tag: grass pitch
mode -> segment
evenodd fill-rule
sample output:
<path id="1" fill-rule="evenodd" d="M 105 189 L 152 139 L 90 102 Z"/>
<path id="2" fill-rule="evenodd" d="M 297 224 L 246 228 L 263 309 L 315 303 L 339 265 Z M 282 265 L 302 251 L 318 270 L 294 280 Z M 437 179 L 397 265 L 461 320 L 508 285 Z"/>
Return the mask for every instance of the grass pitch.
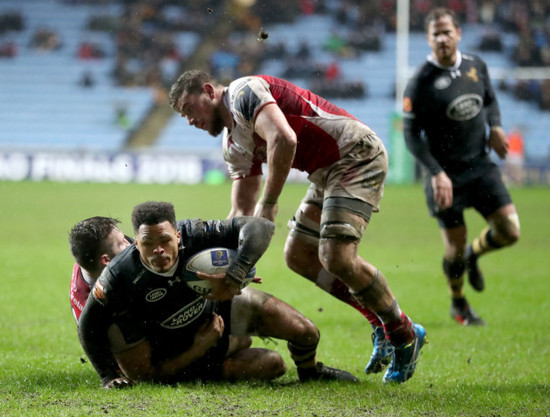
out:
<path id="1" fill-rule="evenodd" d="M 282 196 L 274 241 L 256 268 L 264 281 L 261 288 L 294 305 L 318 324 L 322 335 L 318 359 L 328 364 L 349 370 L 360 378 L 360 384 L 328 383 L 298 383 L 296 371 L 283 342 L 255 341 L 256 345 L 277 349 L 287 361 L 289 370 L 282 378 L 270 384 L 182 384 L 175 387 L 147 384 L 120 391 L 100 390 L 98 379 L 78 343 L 68 297 L 72 260 L 68 251 L 67 232 L 78 221 L 97 214 L 120 218 L 123 231 L 132 235 L 130 220 L 132 206 L 148 199 L 173 201 L 178 217 L 225 218 L 229 210 L 230 185 L 211 186 L 24 183 L 0 182 L 1 207 L 0 228 L 0 416 L 141 416 L 164 415 L 206 416 L 535 416 L 550 415 L 550 338 L 546 324 L 550 322 L 550 304 L 548 277 L 550 262 L 550 189 L 538 188 L 512 189 L 512 195 L 519 212 L 523 234 L 517 246 L 486 256 L 480 261 L 488 282 L 485 292 L 478 294 L 467 288 L 467 298 L 488 324 L 482 328 L 463 328 L 449 319 L 449 299 L 441 268 L 442 245 L 435 220 L 428 218 L 420 186 L 387 186 L 380 213 L 373 216 L 360 248 L 360 254 L 384 272 L 404 311 L 427 328 L 429 342 L 423 350 L 415 376 L 402 386 L 383 386 L 380 375 L 364 375 L 363 368 L 371 351 L 370 326 L 360 315 L 286 269 L 282 256 L 287 224 L 305 191 L 305 185 L 287 185 Z M 470 239 L 483 227 L 483 221 L 475 212 L 468 212 Z"/>

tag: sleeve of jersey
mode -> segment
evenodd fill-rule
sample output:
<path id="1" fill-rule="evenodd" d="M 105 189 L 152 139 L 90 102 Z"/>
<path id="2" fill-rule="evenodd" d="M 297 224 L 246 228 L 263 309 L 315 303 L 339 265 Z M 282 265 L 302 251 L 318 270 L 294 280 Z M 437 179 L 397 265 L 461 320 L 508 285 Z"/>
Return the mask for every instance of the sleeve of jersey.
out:
<path id="1" fill-rule="evenodd" d="M 276 102 L 269 89 L 269 86 L 265 80 L 256 77 L 252 77 L 245 83 L 239 85 L 234 93 L 234 98 L 232 102 L 232 111 L 236 119 L 237 123 L 249 123 L 252 128 L 256 116 L 259 110 L 268 103 Z"/>
<path id="2" fill-rule="evenodd" d="M 83 310 L 80 317 L 78 331 L 80 341 L 82 346 L 94 368 L 100 377 L 103 384 L 113 379 L 118 377 L 118 368 L 110 351 L 107 331 L 112 321 L 112 314 L 106 305 L 106 294 L 107 294 L 104 274 L 110 269 L 106 267 L 101 276 L 96 282 Z"/>
<path id="3" fill-rule="evenodd" d="M 405 142 L 407 147 L 417 161 L 425 167 L 429 171 L 431 175 L 435 175 L 443 170 L 440 165 L 430 152 L 428 143 L 422 136 L 423 127 L 420 118 L 416 112 L 418 107 L 417 94 L 414 87 L 416 83 L 411 81 L 404 92 L 403 105 L 403 130 Z"/>
<path id="4" fill-rule="evenodd" d="M 274 232 L 275 224 L 266 219 L 257 217 L 244 216 L 225 220 L 216 220 L 204 221 L 194 220 L 186 224 L 186 239 L 192 239 L 194 245 L 205 247 L 221 246 L 237 250 L 237 256 L 226 272 L 227 276 L 240 285 L 243 280 L 265 252 L 268 247 Z"/>
<path id="5" fill-rule="evenodd" d="M 481 63 L 481 69 L 483 74 L 483 78 L 486 80 L 485 85 L 485 93 L 484 102 L 487 118 L 488 125 L 492 127 L 501 126 L 501 116 L 498 101 L 496 97 L 486 65 L 482 60 Z"/>
<path id="6" fill-rule="evenodd" d="M 250 77 L 234 81 L 230 88 L 235 90 L 230 93 L 233 98 L 230 104 L 231 110 L 236 126 L 231 132 L 225 131 L 223 144 L 224 152 L 224 158 L 227 164 L 229 173 L 232 179 L 239 179 L 247 176 L 262 175 L 261 161 L 254 156 L 255 147 L 253 139 L 255 118 L 260 110 L 267 104 L 277 102 L 270 91 L 269 86 L 266 81 L 258 77 Z"/>

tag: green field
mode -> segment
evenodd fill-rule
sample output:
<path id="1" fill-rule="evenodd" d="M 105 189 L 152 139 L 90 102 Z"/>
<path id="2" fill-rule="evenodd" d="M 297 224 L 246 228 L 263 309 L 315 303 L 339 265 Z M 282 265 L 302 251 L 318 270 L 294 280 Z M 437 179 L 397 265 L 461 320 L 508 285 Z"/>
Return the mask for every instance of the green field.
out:
<path id="1" fill-rule="evenodd" d="M 371 350 L 370 326 L 356 311 L 336 301 L 285 268 L 282 255 L 287 223 L 306 189 L 304 185 L 288 185 L 283 194 L 273 243 L 256 268 L 264 281 L 261 288 L 294 305 L 318 325 L 322 335 L 318 358 L 328 364 L 349 370 L 360 378 L 360 384 L 318 383 L 300 384 L 284 343 L 267 342 L 267 346 L 279 351 L 287 361 L 288 373 L 272 384 L 182 384 L 175 387 L 145 384 L 121 391 L 100 390 L 98 379 L 78 343 L 68 295 L 72 263 L 67 241 L 68 231 L 76 221 L 95 215 L 113 216 L 123 221 L 122 230 L 131 235 L 130 214 L 133 205 L 146 200 L 166 200 L 174 203 L 178 217 L 224 218 L 229 210 L 230 185 L 213 186 L 23 183 L 0 182 L 0 416 L 150 416 L 154 415 L 217 416 L 550 416 L 550 283 L 550 188 L 511 189 L 520 216 L 523 234 L 519 243 L 514 247 L 481 259 L 487 285 L 482 295 L 466 289 L 469 300 L 488 325 L 482 328 L 463 328 L 448 317 L 449 300 L 441 269 L 442 244 L 435 220 L 428 218 L 420 186 L 387 186 L 380 213 L 373 216 L 359 252 L 384 272 L 404 311 L 427 328 L 429 341 L 423 350 L 415 376 L 403 386 L 384 386 L 381 375 L 367 376 L 362 372 Z M 467 213 L 472 237 L 484 224 L 474 212 Z M 257 339 L 256 346 L 264 346 L 266 342 Z"/>

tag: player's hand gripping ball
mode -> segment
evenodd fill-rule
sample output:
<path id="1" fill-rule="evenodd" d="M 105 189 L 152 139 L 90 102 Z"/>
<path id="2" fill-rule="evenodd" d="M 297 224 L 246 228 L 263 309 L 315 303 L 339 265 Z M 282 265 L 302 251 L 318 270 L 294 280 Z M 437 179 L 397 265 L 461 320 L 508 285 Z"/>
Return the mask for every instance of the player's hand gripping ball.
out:
<path id="1" fill-rule="evenodd" d="M 237 256 L 237 251 L 232 249 L 221 247 L 217 247 L 201 251 L 192 256 L 186 263 L 184 277 L 187 286 L 196 292 L 202 295 L 206 295 L 211 291 L 212 287 L 210 282 L 197 277 L 195 273 L 198 271 L 213 275 L 226 272 L 229 266 Z M 254 266 L 244 279 L 243 288 L 251 283 L 255 276 L 256 270 Z"/>

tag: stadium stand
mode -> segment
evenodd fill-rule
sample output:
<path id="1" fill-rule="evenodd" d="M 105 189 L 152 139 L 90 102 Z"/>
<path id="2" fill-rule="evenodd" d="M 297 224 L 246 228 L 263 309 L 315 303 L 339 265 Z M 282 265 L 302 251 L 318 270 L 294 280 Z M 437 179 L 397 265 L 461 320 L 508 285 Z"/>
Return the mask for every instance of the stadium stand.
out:
<path id="1" fill-rule="evenodd" d="M 87 30 L 87 23 L 92 15 L 121 15 L 125 2 L 116 1 L 88 2 L 81 1 L 1 0 L 0 13 L 21 13 L 24 29 L 0 33 L 0 45 L 16 44 L 15 56 L 0 57 L 0 149 L 60 149 L 115 152 L 124 148 L 125 141 L 132 129 L 137 128 L 154 103 L 155 92 L 146 85 L 127 87 L 116 86 L 113 77 L 117 53 L 114 37 L 107 33 Z M 295 71 L 293 77 L 285 77 L 314 90 L 326 82 L 326 67 L 336 63 L 336 79 L 364 88 L 364 96 L 351 98 L 327 97 L 373 127 L 389 147 L 390 118 L 397 106 L 394 95 L 396 66 L 395 52 L 396 34 L 386 26 L 373 22 L 371 32 L 376 34 L 370 48 L 338 49 L 342 39 L 354 39 L 358 36 L 351 25 L 343 24 L 338 1 L 326 1 L 324 10 L 297 10 L 294 20 L 268 22 L 262 29 L 269 35 L 264 41 L 257 40 L 257 32 L 240 28 L 229 38 L 220 43 L 219 55 L 236 53 L 235 76 L 241 75 L 238 59 L 252 40 L 261 55 L 259 64 L 252 72 L 283 76 L 298 62 L 306 63 L 310 70 L 305 75 Z M 518 43 L 518 34 L 512 31 L 500 31 L 496 47 L 492 44 L 481 45 L 481 40 L 492 40 L 493 26 L 470 22 L 464 26 L 462 50 L 481 54 L 488 64 L 496 86 L 502 109 L 504 128 L 520 127 L 524 133 L 527 158 L 549 159 L 550 151 L 546 134 L 550 127 L 548 113 L 540 110 L 535 103 L 519 99 L 501 87 L 507 80 L 505 74 L 516 66 L 511 58 Z M 172 116 L 148 152 L 178 152 L 210 155 L 219 150 L 220 139 L 209 137 L 177 117 Z M 409 63 L 412 71 L 424 60 L 428 51 L 424 34 L 417 31 L 409 35 Z M 188 54 L 200 45 L 201 35 L 183 28 L 174 38 L 178 49 Z M 36 32 L 45 29 L 54 33 L 60 45 L 49 52 L 30 47 Z M 102 57 L 94 59 L 79 59 L 77 55 L 84 41 L 98 47 Z M 171 22 L 180 18 L 179 11 L 172 9 Z M 91 80 L 92 86 L 84 87 L 85 75 Z M 178 67 L 172 62 L 171 75 Z M 241 44 L 241 50 L 232 47 Z"/>
<path id="2" fill-rule="evenodd" d="M 0 146 L 4 149 L 14 148 L 35 150 L 44 149 L 94 151 L 115 151 L 121 149 L 128 129 L 141 118 L 151 104 L 153 92 L 147 87 L 127 89 L 115 86 L 111 75 L 114 65 L 114 43 L 107 34 L 86 30 L 86 23 L 90 16 L 101 13 L 120 13 L 119 6 L 112 4 L 73 6 L 59 2 L 45 2 L 38 0 L 27 0 L 23 3 L 16 0 L 4 0 L 0 5 L 0 13 L 8 11 L 18 12 L 23 17 L 24 27 L 22 31 L 11 31 L 3 35 L 17 45 L 18 53 L 14 57 L 0 60 Z M 46 31 L 55 34 L 60 45 L 50 50 L 32 47 L 32 38 L 39 31 Z M 81 42 L 89 42 L 99 45 L 105 54 L 104 58 L 82 60 L 77 57 Z M 125 111 L 128 124 L 120 125 L 117 121 L 118 110 Z M 93 85 L 85 88 L 81 82 L 84 74 L 90 74 Z"/>

